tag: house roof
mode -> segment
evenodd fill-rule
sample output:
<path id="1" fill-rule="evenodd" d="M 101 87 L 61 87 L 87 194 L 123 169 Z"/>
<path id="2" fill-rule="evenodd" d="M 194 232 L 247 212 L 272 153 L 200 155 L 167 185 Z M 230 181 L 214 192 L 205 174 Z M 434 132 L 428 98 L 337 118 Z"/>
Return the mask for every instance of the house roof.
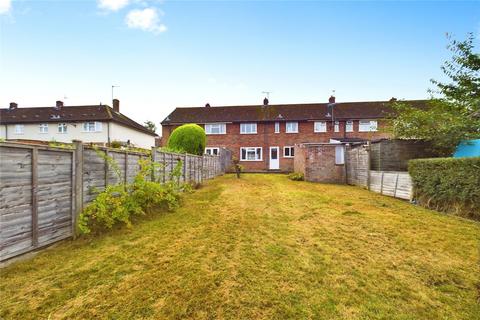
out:
<path id="1" fill-rule="evenodd" d="M 0 109 L 0 124 L 17 124 L 63 122 L 105 121 L 112 121 L 156 137 L 158 135 L 147 129 L 142 125 L 122 114 L 113 110 L 109 105 L 86 105 L 84 106 L 64 106 L 60 108 L 52 107 L 40 107 L 18 108 L 11 109 L 5 108 Z"/>
<path id="2" fill-rule="evenodd" d="M 320 120 L 331 120 L 331 117 L 326 117 L 327 113 L 332 113 L 332 105 L 327 103 L 311 103 L 307 104 L 299 104 L 257 105 L 231 106 L 205 107 L 197 107 L 177 108 L 166 118 L 162 121 L 162 125 L 188 123 L 232 122 L 265 121 L 297 121 Z M 392 112 L 392 102 L 388 101 L 376 101 L 374 102 L 349 102 L 333 103 L 333 110 L 334 118 L 339 120 L 346 119 L 372 119 L 385 118 L 388 114 Z M 426 100 L 412 100 L 404 102 L 421 107 L 425 105 Z"/>

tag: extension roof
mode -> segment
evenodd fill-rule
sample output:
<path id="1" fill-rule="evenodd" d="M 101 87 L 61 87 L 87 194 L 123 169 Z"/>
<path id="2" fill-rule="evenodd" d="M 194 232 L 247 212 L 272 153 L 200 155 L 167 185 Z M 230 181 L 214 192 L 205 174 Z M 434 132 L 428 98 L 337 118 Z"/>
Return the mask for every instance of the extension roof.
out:
<path id="1" fill-rule="evenodd" d="M 384 118 L 392 113 L 392 101 L 376 101 L 374 102 L 344 102 L 331 104 L 327 103 L 289 104 L 265 105 L 222 106 L 214 107 L 197 107 L 177 108 L 166 118 L 162 121 L 162 125 L 190 123 L 236 122 L 251 122 L 294 121 L 331 120 L 331 117 L 327 117 L 327 113 L 333 113 L 335 119 L 340 120 L 373 119 L 377 119 Z M 402 101 L 421 108 L 426 105 L 427 100 L 410 100 L 408 101 Z"/>

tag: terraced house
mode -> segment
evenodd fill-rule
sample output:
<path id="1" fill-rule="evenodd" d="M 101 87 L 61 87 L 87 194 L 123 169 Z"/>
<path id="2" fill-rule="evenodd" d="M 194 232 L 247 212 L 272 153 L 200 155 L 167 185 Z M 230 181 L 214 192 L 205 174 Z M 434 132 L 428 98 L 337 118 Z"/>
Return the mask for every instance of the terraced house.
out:
<path id="1" fill-rule="evenodd" d="M 166 142 L 172 131 L 178 126 L 188 123 L 195 123 L 205 128 L 207 136 L 207 144 L 206 153 L 213 154 L 218 153 L 220 148 L 224 147 L 232 151 L 233 156 L 239 159 L 247 172 L 276 171 L 293 171 L 294 144 L 311 143 L 334 143 L 355 142 L 385 138 L 390 136 L 385 130 L 385 119 L 392 111 L 392 101 L 362 102 L 345 102 L 337 103 L 332 95 L 327 103 L 295 104 L 287 104 L 271 105 L 267 98 L 262 105 L 229 106 L 211 107 L 208 103 L 205 107 L 177 108 L 166 118 L 162 122 L 162 141 Z M 415 105 L 421 105 L 425 102 L 420 100 L 408 101 Z M 338 154 L 338 164 L 343 165 L 343 154 Z M 342 153 L 344 148 L 339 148 L 337 152 Z"/>

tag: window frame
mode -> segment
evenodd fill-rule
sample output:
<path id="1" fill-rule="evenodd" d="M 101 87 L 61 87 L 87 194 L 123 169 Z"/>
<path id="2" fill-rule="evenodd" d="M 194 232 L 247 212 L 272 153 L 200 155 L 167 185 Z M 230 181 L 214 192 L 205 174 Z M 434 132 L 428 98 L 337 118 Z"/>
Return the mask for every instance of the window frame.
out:
<path id="1" fill-rule="evenodd" d="M 257 123 L 255 122 L 248 122 L 244 123 L 240 123 L 240 134 L 257 134 Z M 250 127 L 250 129 L 254 129 L 254 131 L 248 132 L 242 129 L 247 129 L 245 128 Z M 251 127 L 253 124 L 253 128 Z"/>
<path id="2" fill-rule="evenodd" d="M 287 121 L 285 124 L 285 133 L 298 133 L 299 131 L 299 125 L 298 121 Z M 289 124 L 296 124 L 296 131 L 289 131 Z"/>
<path id="3" fill-rule="evenodd" d="M 39 126 L 39 133 L 42 134 L 48 134 L 48 123 L 40 123 Z"/>
<path id="4" fill-rule="evenodd" d="M 359 120 L 359 132 L 374 132 L 378 131 L 378 122 L 377 120 Z M 362 126 L 362 122 L 367 122 L 368 121 L 369 123 L 369 127 L 370 128 L 366 129 L 363 127 L 361 127 L 367 125 L 364 123 Z M 371 124 L 374 123 L 374 125 Z"/>
<path id="5" fill-rule="evenodd" d="M 345 149 L 343 145 L 338 145 L 336 146 L 335 147 L 335 165 L 341 166 L 339 165 L 345 165 Z M 341 150 L 341 152 L 338 151 Z"/>
<path id="6" fill-rule="evenodd" d="M 15 124 L 14 131 L 15 134 L 19 135 L 23 135 L 24 133 L 24 127 L 26 127 L 22 124 Z"/>
<path id="7" fill-rule="evenodd" d="M 354 132 L 354 124 L 353 120 L 347 120 L 345 123 L 345 132 Z"/>
<path id="8" fill-rule="evenodd" d="M 220 147 L 206 147 L 205 150 L 205 154 L 214 156 L 218 156 L 219 155 Z M 212 151 L 214 151 L 215 149 L 217 153 L 215 154 L 214 155 Z M 207 150 L 211 152 L 212 153 L 208 153 Z"/>
<path id="9" fill-rule="evenodd" d="M 315 121 L 314 124 L 314 132 L 317 133 L 326 133 L 328 130 L 327 125 L 327 121 Z M 317 124 L 323 124 L 324 130 L 325 131 L 319 130 L 317 130 Z"/>
<path id="10" fill-rule="evenodd" d="M 240 161 L 254 162 L 257 161 L 263 161 L 263 148 L 261 147 L 240 147 Z M 248 159 L 248 152 L 252 152 L 252 148 L 255 155 L 255 159 Z M 257 151 L 260 150 L 259 155 L 260 153 L 260 158 L 257 158 Z M 243 155 L 242 150 L 245 149 L 245 158 L 243 158 Z"/>
<path id="11" fill-rule="evenodd" d="M 226 123 L 205 123 L 204 127 L 206 135 L 217 135 L 226 134 Z M 219 126 L 219 132 L 217 133 L 212 132 L 212 127 L 214 126 Z"/>
<path id="12" fill-rule="evenodd" d="M 83 131 L 81 132 L 90 133 L 102 132 L 102 122 L 94 121 L 87 121 L 83 123 Z M 93 130 L 90 130 L 91 126 L 86 124 L 93 124 Z M 88 131 L 87 129 L 88 127 Z"/>
<path id="13" fill-rule="evenodd" d="M 294 154 L 295 153 L 294 150 L 294 146 L 284 146 L 283 149 L 283 157 L 286 158 L 294 158 L 295 155 Z M 286 151 L 289 150 L 289 155 L 286 155 Z M 292 156 L 292 152 L 293 150 L 293 155 Z"/>
<path id="14" fill-rule="evenodd" d="M 335 122 L 334 120 L 334 132 L 336 132 L 336 133 L 340 132 L 340 121 L 336 120 Z"/>
<path id="15" fill-rule="evenodd" d="M 274 127 L 274 133 L 280 133 L 280 122 L 275 122 Z"/>
<path id="16" fill-rule="evenodd" d="M 66 134 L 68 133 L 67 124 L 68 123 L 58 123 L 57 128 L 57 133 L 62 134 Z M 60 130 L 60 128 L 64 128 L 64 130 Z"/>

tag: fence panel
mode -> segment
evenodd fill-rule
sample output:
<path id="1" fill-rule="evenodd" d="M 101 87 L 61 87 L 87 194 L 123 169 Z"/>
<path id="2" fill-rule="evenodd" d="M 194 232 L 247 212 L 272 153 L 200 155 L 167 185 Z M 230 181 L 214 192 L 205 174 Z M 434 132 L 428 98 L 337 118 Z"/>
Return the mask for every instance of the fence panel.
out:
<path id="1" fill-rule="evenodd" d="M 370 182 L 370 190 L 381 194 L 403 199 L 410 200 L 412 195 L 412 183 L 410 175 L 406 172 L 384 171 L 373 171 L 373 170 L 369 172 L 371 177 Z"/>

